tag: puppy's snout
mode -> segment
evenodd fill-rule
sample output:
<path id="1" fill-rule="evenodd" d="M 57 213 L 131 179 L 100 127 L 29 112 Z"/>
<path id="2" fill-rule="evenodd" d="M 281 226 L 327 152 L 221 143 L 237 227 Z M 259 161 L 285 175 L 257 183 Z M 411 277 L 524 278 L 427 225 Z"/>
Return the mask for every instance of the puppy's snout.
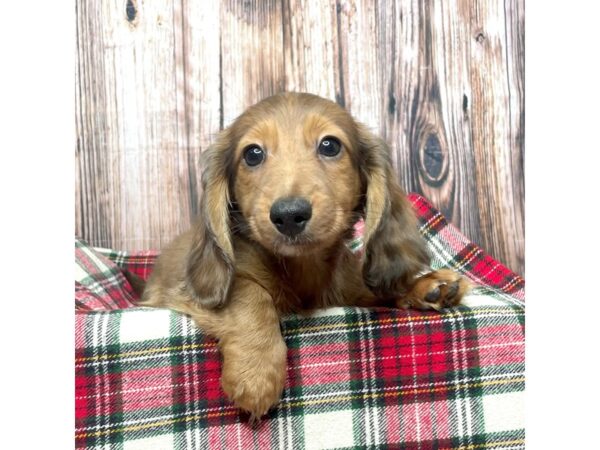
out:
<path id="1" fill-rule="evenodd" d="M 312 206 L 306 199 L 298 197 L 290 197 L 286 198 L 278 199 L 272 206 L 270 210 L 270 219 L 279 232 L 289 237 L 293 237 L 302 232 L 312 215 Z"/>

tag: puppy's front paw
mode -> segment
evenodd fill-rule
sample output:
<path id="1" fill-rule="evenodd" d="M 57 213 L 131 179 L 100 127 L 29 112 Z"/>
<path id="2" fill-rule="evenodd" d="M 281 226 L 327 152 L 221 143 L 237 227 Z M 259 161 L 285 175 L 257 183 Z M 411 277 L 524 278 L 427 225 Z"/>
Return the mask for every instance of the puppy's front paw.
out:
<path id="1" fill-rule="evenodd" d="M 221 383 L 224 391 L 232 402 L 238 407 L 250 414 L 250 422 L 254 423 L 267 413 L 269 409 L 278 403 L 282 394 L 286 378 L 286 361 L 287 349 L 282 341 L 281 344 L 265 351 L 255 350 L 238 353 L 239 358 L 227 355 L 224 359 Z"/>
<path id="2" fill-rule="evenodd" d="M 417 279 L 409 293 L 397 301 L 398 307 L 405 308 L 410 307 L 418 309 L 433 309 L 438 310 L 454 306 L 460 303 L 463 297 L 470 290 L 470 284 L 468 280 L 459 274 L 449 269 L 441 269 L 427 274 Z"/>

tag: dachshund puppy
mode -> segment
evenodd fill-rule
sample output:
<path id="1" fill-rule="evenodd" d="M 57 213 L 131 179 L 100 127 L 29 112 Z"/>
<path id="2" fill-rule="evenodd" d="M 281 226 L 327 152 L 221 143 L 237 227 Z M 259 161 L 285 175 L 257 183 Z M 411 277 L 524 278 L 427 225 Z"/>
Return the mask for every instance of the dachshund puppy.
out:
<path id="1" fill-rule="evenodd" d="M 280 329 L 281 314 L 333 306 L 390 306 L 402 308 L 436 309 L 457 305 L 469 287 L 467 281 L 452 270 L 440 270 L 421 275 L 428 269 L 429 257 L 410 204 L 396 181 L 387 146 L 334 102 L 309 94 L 285 93 L 270 97 L 251 107 L 219 134 L 214 144 L 206 151 L 202 181 L 201 216 L 191 229 L 178 237 L 161 254 L 143 293 L 140 305 L 170 308 L 190 315 L 202 330 L 218 339 L 223 361 L 221 382 L 224 392 L 240 408 L 259 418 L 279 401 L 285 383 L 287 350 Z M 353 226 L 362 217 L 365 223 L 363 258 L 352 253 L 344 243 L 352 236 Z"/>

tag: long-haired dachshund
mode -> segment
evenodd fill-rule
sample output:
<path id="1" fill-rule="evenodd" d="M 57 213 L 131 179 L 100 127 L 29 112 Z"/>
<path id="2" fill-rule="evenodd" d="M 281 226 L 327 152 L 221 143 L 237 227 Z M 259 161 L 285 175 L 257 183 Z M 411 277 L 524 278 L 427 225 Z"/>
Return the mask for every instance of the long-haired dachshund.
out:
<path id="1" fill-rule="evenodd" d="M 286 346 L 282 337 L 279 319 L 282 314 L 332 306 L 391 306 L 403 308 L 436 309 L 457 305 L 469 287 L 467 281 L 452 270 L 441 270 L 427 273 L 429 258 L 410 204 L 396 181 L 387 146 L 334 102 L 310 94 L 286 93 L 270 97 L 251 107 L 218 135 L 214 144 L 206 151 L 202 181 L 201 216 L 191 229 L 178 237 L 160 256 L 143 293 L 140 305 L 170 308 L 190 315 L 204 332 L 217 338 L 223 359 L 221 383 L 224 391 L 237 406 L 258 419 L 280 400 L 286 378 Z M 360 218 L 364 219 L 364 255 L 358 258 L 345 244 L 352 235 L 353 226 Z"/>

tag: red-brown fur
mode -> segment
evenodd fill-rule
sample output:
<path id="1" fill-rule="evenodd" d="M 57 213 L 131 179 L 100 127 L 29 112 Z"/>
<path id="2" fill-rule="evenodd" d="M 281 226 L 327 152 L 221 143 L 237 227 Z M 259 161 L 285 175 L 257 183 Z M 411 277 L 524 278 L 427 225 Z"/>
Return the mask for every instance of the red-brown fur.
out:
<path id="1" fill-rule="evenodd" d="M 448 269 L 421 275 L 428 267 L 429 259 L 410 204 L 396 181 L 386 144 L 356 121 L 337 104 L 313 95 L 288 93 L 268 98 L 250 108 L 221 133 L 205 155 L 201 216 L 191 229 L 179 237 L 162 253 L 144 291 L 141 305 L 170 308 L 189 314 L 204 331 L 218 339 L 223 358 L 222 387 L 231 400 L 254 417 L 260 417 L 279 401 L 286 376 L 286 347 L 280 331 L 279 320 L 282 314 L 335 305 L 388 306 L 436 309 L 457 304 L 468 289 L 466 280 Z M 306 198 L 312 206 L 312 215 L 299 239 L 288 239 L 279 232 L 269 217 L 270 208 L 277 199 L 291 196 Z M 345 245 L 354 224 L 362 216 L 365 221 L 365 256 L 361 259 L 352 254 Z M 325 158 L 316 151 L 324 136 L 337 137 L 342 147 L 339 157 Z M 266 158 L 260 166 L 250 167 L 243 161 L 243 151 L 250 145 L 259 145 L 266 153 Z"/>

